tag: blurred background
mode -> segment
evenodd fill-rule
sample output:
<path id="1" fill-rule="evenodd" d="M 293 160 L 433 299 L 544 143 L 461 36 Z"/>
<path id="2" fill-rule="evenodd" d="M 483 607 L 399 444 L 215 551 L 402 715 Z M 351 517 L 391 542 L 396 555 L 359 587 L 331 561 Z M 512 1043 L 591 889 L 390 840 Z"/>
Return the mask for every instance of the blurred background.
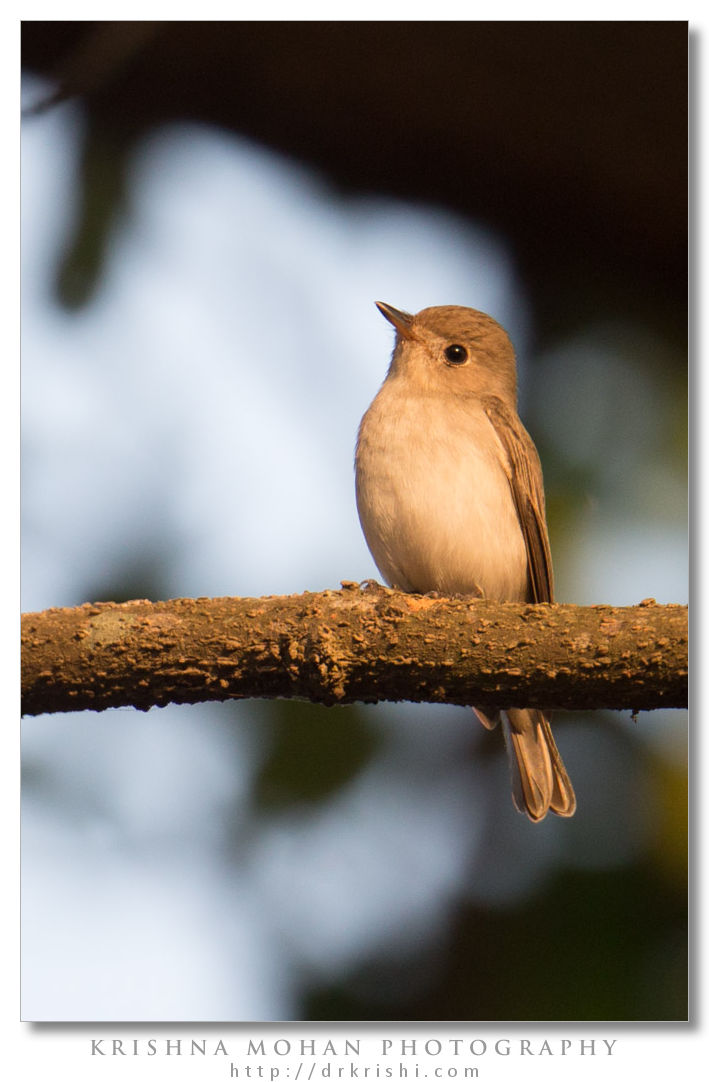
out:
<path id="1" fill-rule="evenodd" d="M 544 463 L 558 601 L 585 603 L 687 602 L 687 23 L 28 23 L 23 24 L 22 224 L 23 611 L 99 600 L 296 593 L 378 576 L 356 521 L 352 459 L 357 424 L 385 375 L 394 334 L 372 304 L 378 299 L 412 311 L 434 304 L 466 304 L 489 312 L 510 331 L 520 362 L 520 411 Z M 655 1020 L 687 1018 L 687 718 L 682 711 L 556 715 L 555 730 L 579 798 L 576 818 L 531 824 L 513 810 L 501 736 L 484 732 L 465 709 L 401 704 L 326 709 L 301 702 L 250 702 L 47 716 L 23 721 L 23 1017 L 27 1020 Z"/>

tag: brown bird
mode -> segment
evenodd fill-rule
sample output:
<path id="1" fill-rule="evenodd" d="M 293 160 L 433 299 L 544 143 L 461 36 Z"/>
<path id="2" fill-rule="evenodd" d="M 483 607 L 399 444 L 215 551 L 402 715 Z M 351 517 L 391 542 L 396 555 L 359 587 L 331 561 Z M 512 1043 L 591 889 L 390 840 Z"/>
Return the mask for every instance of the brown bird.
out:
<path id="1" fill-rule="evenodd" d="M 508 334 L 494 319 L 477 310 L 455 306 L 430 307 L 412 315 L 377 301 L 377 307 L 396 330 L 395 347 L 386 380 L 361 421 L 356 448 L 356 494 L 361 526 L 375 562 L 388 585 L 408 592 L 471 595 L 499 601 L 553 602 L 553 579 L 541 468 L 536 448 L 517 415 L 516 359 Z M 509 709 L 492 717 L 475 710 L 483 725 L 493 729 L 501 718 L 511 768 L 513 801 L 518 810 L 539 822 L 549 810 L 561 816 L 573 816 L 577 801 L 550 729 L 550 713 L 534 709 Z"/>

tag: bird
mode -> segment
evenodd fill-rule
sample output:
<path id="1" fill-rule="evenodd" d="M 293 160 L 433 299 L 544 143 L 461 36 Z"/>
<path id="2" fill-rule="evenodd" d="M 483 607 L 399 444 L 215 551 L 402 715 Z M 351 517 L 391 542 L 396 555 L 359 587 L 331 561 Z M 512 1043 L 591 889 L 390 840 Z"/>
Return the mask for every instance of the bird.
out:
<path id="1" fill-rule="evenodd" d="M 413 315 L 383 302 L 374 302 L 396 332 L 391 362 L 384 382 L 360 422 L 355 451 L 356 504 L 364 536 L 376 566 L 390 587 L 411 593 L 474 597 L 507 602 L 553 602 L 554 590 L 541 464 L 534 444 L 517 414 L 516 356 L 509 335 L 495 319 L 476 309 L 456 305 L 427 307 Z M 550 811 L 565 818 L 574 815 L 576 798 L 551 730 L 548 710 L 513 708 L 491 714 L 474 707 L 481 724 L 492 730 L 500 722 L 509 758 L 514 806 L 536 823 Z"/>

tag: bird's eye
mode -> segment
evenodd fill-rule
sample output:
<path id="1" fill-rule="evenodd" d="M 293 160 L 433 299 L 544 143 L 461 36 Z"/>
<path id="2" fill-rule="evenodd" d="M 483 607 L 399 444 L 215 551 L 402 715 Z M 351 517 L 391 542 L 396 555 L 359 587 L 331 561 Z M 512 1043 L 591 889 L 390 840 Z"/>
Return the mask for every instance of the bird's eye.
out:
<path id="1" fill-rule="evenodd" d="M 467 349 L 463 346 L 458 344 L 452 344 L 445 349 L 444 354 L 447 360 L 450 364 L 459 365 L 465 363 L 468 357 Z"/>

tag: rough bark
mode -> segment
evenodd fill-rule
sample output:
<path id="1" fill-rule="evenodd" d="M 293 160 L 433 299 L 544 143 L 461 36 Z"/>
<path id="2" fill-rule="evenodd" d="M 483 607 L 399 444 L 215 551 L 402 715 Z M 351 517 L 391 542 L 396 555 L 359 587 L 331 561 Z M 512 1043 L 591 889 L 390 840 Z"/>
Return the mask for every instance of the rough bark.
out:
<path id="1" fill-rule="evenodd" d="M 687 608 L 679 605 L 658 605 L 650 600 L 633 607 L 507 604 L 404 594 L 371 584 L 344 583 L 340 591 L 252 599 L 228 598 L 89 604 L 22 616 L 22 709 L 25 714 L 127 706 L 145 710 L 157 705 L 246 698 L 300 698 L 328 704 L 401 700 L 474 704 L 487 709 L 515 706 L 578 709 L 610 708 L 640 710 L 687 705 Z"/>

